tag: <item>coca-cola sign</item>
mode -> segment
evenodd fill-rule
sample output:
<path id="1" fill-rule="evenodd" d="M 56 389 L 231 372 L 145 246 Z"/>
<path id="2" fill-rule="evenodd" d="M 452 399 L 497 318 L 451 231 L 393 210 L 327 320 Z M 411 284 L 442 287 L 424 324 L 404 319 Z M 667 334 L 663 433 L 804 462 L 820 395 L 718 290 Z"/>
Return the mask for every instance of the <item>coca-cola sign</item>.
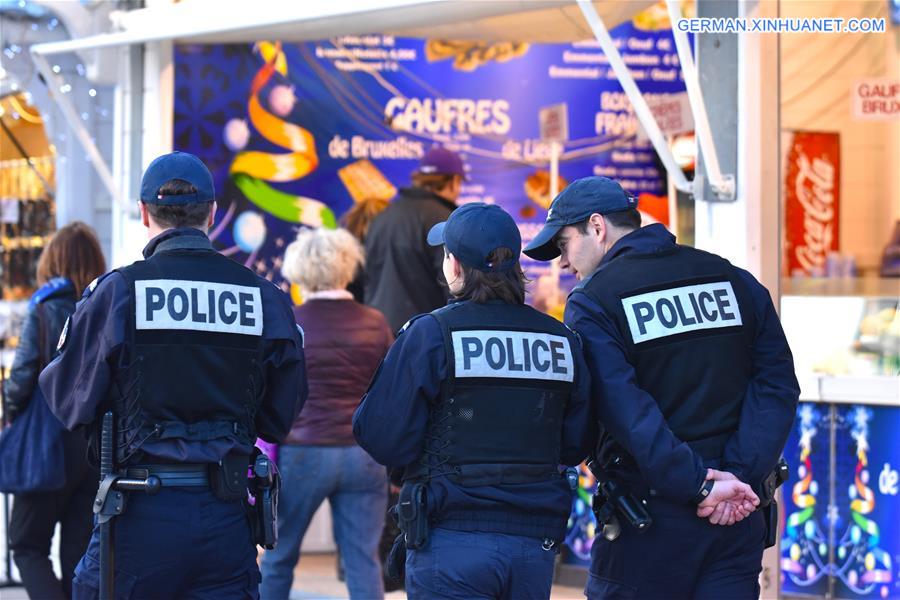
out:
<path id="1" fill-rule="evenodd" d="M 819 132 L 792 132 L 789 138 L 786 159 L 785 198 L 785 247 L 786 255 L 784 263 L 786 274 L 795 274 L 799 271 L 807 275 L 823 273 L 828 252 L 839 250 L 839 236 L 840 146 L 839 134 Z"/>

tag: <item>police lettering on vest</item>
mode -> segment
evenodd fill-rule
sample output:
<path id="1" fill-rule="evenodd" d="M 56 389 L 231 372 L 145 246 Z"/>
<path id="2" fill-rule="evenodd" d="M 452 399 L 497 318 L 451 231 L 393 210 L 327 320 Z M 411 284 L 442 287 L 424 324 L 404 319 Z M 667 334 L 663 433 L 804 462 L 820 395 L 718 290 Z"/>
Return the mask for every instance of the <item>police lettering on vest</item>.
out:
<path id="1" fill-rule="evenodd" d="M 136 329 L 141 330 L 190 330 L 261 336 L 263 328 L 263 313 L 260 288 L 230 284 L 198 281 L 157 279 L 135 281 Z"/>
<path id="2" fill-rule="evenodd" d="M 455 373 L 456 378 L 479 377 L 548 380 L 573 382 L 574 378 L 574 364 L 571 347 L 566 337 L 536 332 L 492 330 L 467 330 L 452 332 Z"/>
<path id="3" fill-rule="evenodd" d="M 742 325 L 741 312 L 731 282 L 722 281 L 660 290 L 623 298 L 622 303 L 634 343 L 638 344 L 643 342 L 693 331 L 738 326 Z"/>

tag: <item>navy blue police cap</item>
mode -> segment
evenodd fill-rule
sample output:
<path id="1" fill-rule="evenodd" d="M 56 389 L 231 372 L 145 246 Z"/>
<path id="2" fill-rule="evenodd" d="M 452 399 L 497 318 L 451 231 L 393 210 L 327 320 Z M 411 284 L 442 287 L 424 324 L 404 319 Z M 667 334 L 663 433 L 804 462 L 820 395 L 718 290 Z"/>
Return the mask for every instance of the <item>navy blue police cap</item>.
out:
<path id="1" fill-rule="evenodd" d="M 430 230 L 427 237 L 428 243 L 433 246 L 446 245 L 447 250 L 466 266 L 487 272 L 508 271 L 518 261 L 521 250 L 521 237 L 518 227 L 512 217 L 499 206 L 482 203 L 470 203 L 457 208 L 450 216 L 447 221 L 436 224 Z M 497 248 L 508 248 L 512 253 L 512 257 L 505 261 L 498 263 L 488 262 L 488 256 Z"/>
<path id="2" fill-rule="evenodd" d="M 629 194 L 615 181 L 606 177 L 592 176 L 575 180 L 556 196 L 550 206 L 544 227 L 523 250 L 526 255 L 536 260 L 548 261 L 558 257 L 560 253 L 553 239 L 563 227 L 582 222 L 595 213 L 603 215 L 623 211 L 637 207 L 637 199 Z"/>
<path id="3" fill-rule="evenodd" d="M 171 205 L 184 205 L 194 203 L 207 203 L 215 200 L 215 192 L 213 179 L 211 173 L 203 162 L 193 154 L 176 151 L 169 154 L 160 156 L 153 160 L 143 174 L 141 185 L 140 198 L 145 204 Z M 185 181 L 196 187 L 197 193 L 173 195 L 162 195 L 158 192 L 166 183 L 176 179 Z"/>

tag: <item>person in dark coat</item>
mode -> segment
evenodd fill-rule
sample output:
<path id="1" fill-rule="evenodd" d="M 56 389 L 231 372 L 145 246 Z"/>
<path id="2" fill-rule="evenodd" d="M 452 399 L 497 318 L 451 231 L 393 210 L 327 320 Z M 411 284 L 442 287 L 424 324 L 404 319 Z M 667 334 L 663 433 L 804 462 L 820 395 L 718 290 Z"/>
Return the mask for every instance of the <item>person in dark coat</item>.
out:
<path id="1" fill-rule="evenodd" d="M 15 495 L 9 530 L 10 548 L 27 592 L 31 598 L 51 599 L 71 597 L 74 568 L 88 544 L 92 527 L 92 502 L 100 474 L 88 464 L 86 457 L 87 443 L 82 433 L 63 431 L 66 482 L 61 490 L 50 492 L 23 493 Z M 77 299 L 89 283 L 105 271 L 105 261 L 95 233 L 85 223 L 75 222 L 60 229 L 46 246 L 39 260 L 37 274 L 41 286 L 31 299 L 28 312 L 5 391 L 9 420 L 15 420 L 27 407 L 38 385 L 38 376 L 53 354 L 67 319 L 74 311 Z M 49 556 L 53 535 L 58 522 L 61 527 L 60 556 L 62 579 L 55 577 Z"/>
<path id="2" fill-rule="evenodd" d="M 593 600 L 617 598 L 758 598 L 763 548 L 776 542 L 778 517 L 774 498 L 779 457 L 792 427 L 800 391 L 794 370 L 792 355 L 768 290 L 750 273 L 713 254 L 681 244 L 659 223 L 642 227 L 636 199 L 614 180 L 594 175 L 574 181 L 552 201 L 544 226 L 523 251 L 533 259 L 547 261 L 560 257 L 559 267 L 581 280 L 568 296 L 564 320 L 583 340 L 598 421 L 592 458 L 601 492 L 593 504 L 600 509 L 603 535 L 598 535 L 591 549 L 592 561 L 584 595 Z M 603 511 L 630 493 L 652 517 L 652 526 L 639 528 L 622 510 Z"/>
<path id="3" fill-rule="evenodd" d="M 395 332 L 413 316 L 431 311 L 446 305 L 450 295 L 442 270 L 443 254 L 440 248 L 429 247 L 425 240 L 432 226 L 447 219 L 456 206 L 465 172 L 462 160 L 456 152 L 437 146 L 428 151 L 422 159 L 419 168 L 412 176 L 412 187 L 401 189 L 399 194 L 384 211 L 377 216 L 369 228 L 365 244 L 367 267 L 367 277 L 365 285 L 365 303 L 378 309 L 384 314 Z"/>
<path id="4" fill-rule="evenodd" d="M 403 328 L 372 381 L 353 418 L 353 432 L 359 444 L 403 483 L 399 504 L 394 509 L 404 536 L 397 539 L 388 566 L 398 577 L 405 564 L 405 585 L 409 599 L 486 598 L 544 599 L 549 597 L 556 555 L 565 535 L 574 490 L 559 465 L 577 466 L 589 452 L 593 421 L 588 373 L 577 337 L 560 322 L 524 304 L 526 280 L 519 261 L 521 237 L 513 217 L 496 205 L 469 203 L 455 211 L 447 221 L 433 226 L 426 241 L 444 250 L 444 272 L 455 299 L 447 306 L 414 318 Z"/>
<path id="5" fill-rule="evenodd" d="M 350 598 L 380 599 L 384 593 L 378 547 L 387 509 L 387 478 L 385 470 L 354 442 L 351 417 L 372 376 L 394 338 L 382 313 L 355 301 L 346 287 L 362 262 L 362 248 L 347 230 L 303 230 L 286 251 L 282 274 L 301 288 L 305 302 L 294 310 L 296 321 L 303 328 L 308 369 L 309 397 L 302 413 L 296 417 L 291 431 L 279 449 L 279 466 L 282 477 L 282 491 L 278 513 L 279 545 L 263 555 L 261 598 L 288 599 L 302 540 L 314 514 L 325 499 L 330 501 L 334 532 L 344 568 Z"/>

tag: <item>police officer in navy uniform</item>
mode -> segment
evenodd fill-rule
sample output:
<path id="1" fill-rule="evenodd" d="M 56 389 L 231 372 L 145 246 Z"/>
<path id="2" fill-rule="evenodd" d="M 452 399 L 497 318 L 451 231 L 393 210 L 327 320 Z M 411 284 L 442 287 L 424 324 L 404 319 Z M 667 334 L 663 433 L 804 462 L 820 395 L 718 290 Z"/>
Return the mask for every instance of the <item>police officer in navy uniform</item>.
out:
<path id="1" fill-rule="evenodd" d="M 791 354 L 768 291 L 748 272 L 715 255 L 675 243 L 675 239 L 660 223 L 641 227 L 635 201 L 615 182 L 602 176 L 576 180 L 552 201 L 544 228 L 523 251 L 539 261 L 560 257 L 560 265 L 581 280 L 568 298 L 564 321 L 582 337 L 591 377 L 598 419 L 602 426 L 593 459 L 600 483 L 612 482 L 645 502 L 653 522 L 643 533 L 619 518 L 620 533 L 606 528 L 593 545 L 590 577 L 585 592 L 589 598 L 758 598 L 758 582 L 770 511 L 754 510 L 777 463 L 793 421 L 799 394 Z M 768 524 L 774 535 L 775 520 Z"/>
<path id="2" fill-rule="evenodd" d="M 129 493 L 123 514 L 115 519 L 115 597 L 144 598 L 257 598 L 260 578 L 250 523 L 242 502 L 246 495 L 248 461 L 257 436 L 273 443 L 283 439 L 307 396 L 302 337 L 295 324 L 288 299 L 277 287 L 215 251 L 206 233 L 216 214 L 212 174 L 196 156 L 175 151 L 154 160 L 143 175 L 139 211 L 151 238 L 143 253 L 146 259 L 109 273 L 90 285 L 59 339 L 60 354 L 41 374 L 40 385 L 52 410 L 69 429 L 85 426 L 96 443 L 101 415 L 110 409 L 116 415 L 115 466 L 128 477 L 157 476 L 163 485 L 157 494 Z M 98 531 L 96 527 L 86 553 L 75 571 L 74 598 L 95 598 L 98 592 Z"/>
<path id="3" fill-rule="evenodd" d="M 475 203 L 458 208 L 447 221 L 434 226 L 427 235 L 430 245 L 444 245 L 444 273 L 455 298 L 448 306 L 412 319 L 403 329 L 378 371 L 354 416 L 354 433 L 359 444 L 379 462 L 390 467 L 403 467 L 403 485 L 397 511 L 406 542 L 406 588 L 410 598 L 549 598 L 555 556 L 564 537 L 573 493 L 559 466 L 579 464 L 590 450 L 591 415 L 587 374 L 578 339 L 566 326 L 524 304 L 524 277 L 519 264 L 521 237 L 513 218 L 498 206 Z"/>

